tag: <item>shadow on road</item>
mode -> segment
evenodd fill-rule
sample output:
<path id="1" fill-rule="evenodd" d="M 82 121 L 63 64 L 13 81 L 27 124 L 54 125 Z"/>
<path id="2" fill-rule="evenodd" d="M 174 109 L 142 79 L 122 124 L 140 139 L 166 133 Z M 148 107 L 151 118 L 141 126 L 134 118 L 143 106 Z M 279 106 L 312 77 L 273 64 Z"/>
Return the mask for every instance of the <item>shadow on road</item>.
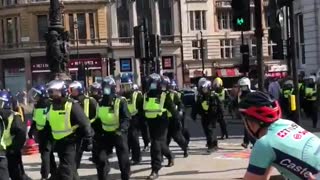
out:
<path id="1" fill-rule="evenodd" d="M 205 174 L 220 173 L 230 172 L 231 173 L 233 171 L 245 170 L 247 168 L 236 168 L 234 169 L 229 169 L 218 171 L 201 171 L 197 170 L 185 171 L 174 172 L 165 174 L 163 174 L 167 176 L 182 175 L 198 174 Z"/>

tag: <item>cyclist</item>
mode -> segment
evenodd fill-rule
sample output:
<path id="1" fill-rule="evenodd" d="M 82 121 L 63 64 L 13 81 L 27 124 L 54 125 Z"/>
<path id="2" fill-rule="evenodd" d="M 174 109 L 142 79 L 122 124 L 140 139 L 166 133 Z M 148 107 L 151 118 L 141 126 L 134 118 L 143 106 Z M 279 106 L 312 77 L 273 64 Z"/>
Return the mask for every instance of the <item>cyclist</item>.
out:
<path id="1" fill-rule="evenodd" d="M 257 139 L 257 140 L 252 150 L 249 164 L 244 179 L 249 180 L 268 179 L 271 174 L 271 166 L 277 168 L 280 173 L 287 178 L 292 179 L 309 179 L 310 173 L 315 174 L 320 171 L 320 139 L 312 133 L 307 131 L 292 121 L 283 119 L 281 119 L 281 110 L 277 101 L 271 98 L 268 94 L 258 91 L 249 93 L 239 104 L 239 110 L 244 120 L 245 127 L 251 135 Z"/>

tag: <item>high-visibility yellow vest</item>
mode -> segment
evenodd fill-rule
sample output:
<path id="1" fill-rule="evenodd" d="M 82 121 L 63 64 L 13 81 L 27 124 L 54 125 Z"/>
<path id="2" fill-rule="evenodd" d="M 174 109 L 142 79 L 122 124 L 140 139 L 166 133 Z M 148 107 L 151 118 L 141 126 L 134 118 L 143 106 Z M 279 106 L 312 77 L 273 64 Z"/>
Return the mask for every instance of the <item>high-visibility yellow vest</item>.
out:
<path id="1" fill-rule="evenodd" d="M 131 116 L 135 116 L 138 112 L 138 110 L 136 106 L 136 102 L 138 94 L 142 93 L 138 91 L 136 91 L 132 93 L 132 96 L 130 101 L 127 102 L 129 102 L 128 105 L 128 109 L 131 115 Z"/>
<path id="2" fill-rule="evenodd" d="M 35 108 L 33 112 L 33 120 L 35 121 L 37 130 L 39 130 L 39 131 L 44 129 L 46 122 L 46 118 L 47 118 L 46 114 L 47 112 L 47 108 Z"/>
<path id="3" fill-rule="evenodd" d="M 182 95 L 182 93 L 181 92 L 177 92 L 178 94 L 179 99 L 181 99 Z"/>
<path id="4" fill-rule="evenodd" d="M 287 89 L 289 90 L 285 90 L 282 92 L 285 99 L 286 97 L 286 99 L 289 98 L 293 93 L 294 89 Z"/>
<path id="5" fill-rule="evenodd" d="M 203 109 L 203 110 L 208 111 L 209 109 L 209 102 L 206 100 L 202 102 L 201 105 Z"/>
<path id="6" fill-rule="evenodd" d="M 89 118 L 90 113 L 89 112 L 90 108 L 88 107 L 90 107 L 90 103 L 91 97 L 87 97 L 84 99 L 84 103 L 83 106 L 85 115 Z M 92 117 L 94 118 L 90 119 L 90 123 L 93 123 L 96 119 L 96 117 Z M 96 114 L 97 116 L 97 113 Z"/>
<path id="7" fill-rule="evenodd" d="M 303 84 L 304 83 L 298 83 L 298 88 L 299 92 L 301 88 Z"/>
<path id="8" fill-rule="evenodd" d="M 12 144 L 12 137 L 11 132 L 10 134 L 12 124 L 14 119 L 14 115 L 15 115 L 17 114 L 13 112 L 8 118 L 8 123 L 6 127 L 3 127 L 6 129 L 3 129 L 3 133 L 0 141 L 0 150 L 6 150 L 6 148 Z"/>
<path id="9" fill-rule="evenodd" d="M 220 102 L 224 102 L 225 100 L 225 89 L 224 89 L 219 93 L 215 93 L 220 101 Z"/>
<path id="10" fill-rule="evenodd" d="M 159 117 L 157 116 L 162 116 L 165 111 L 166 113 L 166 108 L 165 110 L 164 105 L 167 93 L 163 92 L 162 93 L 159 100 L 159 98 L 147 97 L 147 94 L 144 95 L 144 99 L 143 108 L 145 113 L 145 117 L 149 119 L 153 119 Z"/>
<path id="11" fill-rule="evenodd" d="M 174 100 L 175 96 L 175 93 L 178 93 L 175 91 L 171 91 L 170 94 L 170 96 L 173 102 L 174 102 L 175 98 Z M 172 115 L 168 110 L 167 115 L 169 119 L 170 117 L 171 119 Z M 176 109 L 178 108 L 177 105 L 175 105 Z"/>
<path id="12" fill-rule="evenodd" d="M 116 98 L 113 107 L 103 106 L 99 107 L 99 111 L 98 116 L 100 119 L 102 123 L 102 128 L 107 132 L 112 132 L 116 131 L 119 127 L 120 125 L 119 118 L 120 112 L 119 114 L 120 108 L 120 104 L 121 100 L 120 98 Z"/>
<path id="13" fill-rule="evenodd" d="M 305 90 L 305 99 L 311 101 L 315 101 L 317 99 L 316 94 L 316 88 L 312 88 L 306 87 Z"/>
<path id="14" fill-rule="evenodd" d="M 23 123 L 24 121 L 24 114 L 21 106 L 18 106 L 18 113 L 20 114 L 22 121 Z"/>
<path id="15" fill-rule="evenodd" d="M 72 102 L 66 102 L 63 110 L 53 110 L 53 105 L 51 105 L 48 114 L 48 120 L 51 127 L 52 134 L 54 139 L 57 140 L 63 139 L 63 138 L 68 136 L 74 132 L 78 126 L 72 126 L 71 123 L 71 116 Z"/>

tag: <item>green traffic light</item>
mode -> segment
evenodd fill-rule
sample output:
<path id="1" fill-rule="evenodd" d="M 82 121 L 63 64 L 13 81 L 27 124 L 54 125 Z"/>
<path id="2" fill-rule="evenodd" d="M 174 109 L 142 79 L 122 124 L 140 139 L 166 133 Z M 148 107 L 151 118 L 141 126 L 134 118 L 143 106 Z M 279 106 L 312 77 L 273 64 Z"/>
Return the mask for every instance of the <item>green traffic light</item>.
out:
<path id="1" fill-rule="evenodd" d="M 244 23 L 244 19 L 242 18 L 237 18 L 237 25 L 242 26 Z"/>

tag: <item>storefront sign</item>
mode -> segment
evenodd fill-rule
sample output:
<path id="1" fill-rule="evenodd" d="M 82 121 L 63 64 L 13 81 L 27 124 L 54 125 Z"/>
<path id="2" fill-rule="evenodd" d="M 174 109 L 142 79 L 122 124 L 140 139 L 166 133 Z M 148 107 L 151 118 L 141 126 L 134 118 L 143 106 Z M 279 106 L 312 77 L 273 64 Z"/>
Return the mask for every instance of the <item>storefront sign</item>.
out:
<path id="1" fill-rule="evenodd" d="M 132 59 L 130 58 L 123 58 L 125 59 L 120 59 L 120 71 L 123 72 L 132 72 Z"/>
<path id="2" fill-rule="evenodd" d="M 78 68 L 79 63 L 83 63 L 88 65 L 89 69 L 101 69 L 101 58 L 86 58 L 84 59 L 71 59 L 69 62 L 68 66 L 69 70 L 74 70 Z M 31 69 L 33 73 L 50 72 L 49 67 L 49 66 L 46 62 L 46 58 L 44 57 L 34 57 L 31 62 L 32 64 Z"/>
<path id="3" fill-rule="evenodd" d="M 162 59 L 162 68 L 165 69 L 173 69 L 173 56 L 163 56 Z"/>
<path id="4" fill-rule="evenodd" d="M 288 69 L 287 65 L 271 65 L 269 66 L 268 67 L 268 72 L 284 72 L 288 71 Z"/>

